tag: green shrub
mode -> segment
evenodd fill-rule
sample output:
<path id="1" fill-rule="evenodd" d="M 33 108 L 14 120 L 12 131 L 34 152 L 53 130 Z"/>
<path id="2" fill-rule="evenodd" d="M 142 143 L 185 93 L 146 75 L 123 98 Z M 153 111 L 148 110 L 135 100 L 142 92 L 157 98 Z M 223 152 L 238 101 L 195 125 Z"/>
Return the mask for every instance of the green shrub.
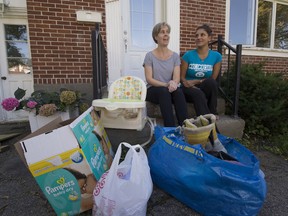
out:
<path id="1" fill-rule="evenodd" d="M 288 131 L 287 133 L 278 135 L 271 138 L 272 147 L 271 148 L 272 152 L 283 155 L 283 156 L 287 157 L 288 155 Z"/>
<path id="2" fill-rule="evenodd" d="M 263 71 L 263 64 L 245 64 L 241 66 L 240 88 L 239 105 L 239 116 L 245 120 L 245 133 L 246 133 L 264 138 L 273 136 L 284 135 L 288 128 L 288 81 L 283 80 L 282 75 L 268 74 Z M 234 93 L 234 89 L 228 88 L 224 89 L 231 97 Z M 231 73 L 229 80 L 230 83 L 235 83 L 235 74 Z M 227 78 L 223 83 L 228 82 Z M 233 66 L 231 70 L 234 70 Z"/>

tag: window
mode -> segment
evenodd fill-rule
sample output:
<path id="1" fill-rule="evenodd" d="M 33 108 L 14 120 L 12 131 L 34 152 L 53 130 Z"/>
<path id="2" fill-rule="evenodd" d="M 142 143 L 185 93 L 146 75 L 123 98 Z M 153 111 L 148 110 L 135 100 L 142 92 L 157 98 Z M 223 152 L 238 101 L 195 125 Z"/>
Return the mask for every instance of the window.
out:
<path id="1" fill-rule="evenodd" d="M 145 48 L 149 48 L 154 46 L 154 43 L 151 34 L 151 30 L 153 29 L 155 13 L 154 15 L 154 0 L 130 0 L 130 5 L 131 26 L 132 46 L 145 49 Z"/>
<path id="2" fill-rule="evenodd" d="M 229 43 L 234 45 L 238 44 L 253 45 L 254 43 L 254 32 L 255 26 L 254 28 L 255 18 L 255 0 L 230 0 L 230 18 L 229 39 Z"/>
<path id="3" fill-rule="evenodd" d="M 256 1 L 250 0 L 244 0 L 240 1 L 234 0 L 230 0 L 230 20 L 229 41 L 231 44 L 256 45 L 256 47 L 274 49 L 288 49 L 288 0 L 260 0 Z M 253 2 L 258 3 L 257 7 L 253 6 Z M 255 25 L 256 27 L 254 32 L 253 29 Z M 257 16 L 254 15 L 257 10 Z M 257 19 L 257 25 L 254 24 Z M 254 37 L 257 40 L 253 40 Z M 255 36 L 256 31 L 257 33 Z"/>
<path id="4" fill-rule="evenodd" d="M 24 73 L 26 74 L 31 72 L 31 61 L 29 57 L 30 57 L 29 48 L 27 37 L 27 29 L 26 25 L 4 25 L 5 33 L 5 39 L 7 56 L 8 66 L 9 73 Z"/>
<path id="5" fill-rule="evenodd" d="M 274 44 L 274 48 L 279 49 L 288 49 L 288 3 L 287 5 L 281 4 L 276 4 L 276 12 L 275 29 Z"/>
<path id="6" fill-rule="evenodd" d="M 257 33 L 257 41 L 256 46 L 259 47 L 270 47 L 271 38 L 272 16 L 272 6 L 273 6 L 272 2 L 262 1 L 260 0 L 258 4 L 258 14 Z"/>

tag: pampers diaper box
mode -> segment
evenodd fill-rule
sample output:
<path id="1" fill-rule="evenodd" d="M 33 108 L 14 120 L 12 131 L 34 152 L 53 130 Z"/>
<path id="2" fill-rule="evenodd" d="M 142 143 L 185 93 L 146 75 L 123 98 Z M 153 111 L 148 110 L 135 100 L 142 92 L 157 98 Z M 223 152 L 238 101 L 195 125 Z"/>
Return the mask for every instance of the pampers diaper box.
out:
<path id="1" fill-rule="evenodd" d="M 108 170 L 113 159 L 113 153 L 110 142 L 97 114 L 92 107 L 73 121 L 62 122 L 61 117 L 55 120 L 29 135 L 19 142 L 14 145 L 20 156 L 27 166 L 57 215 L 76 215 L 93 207 L 93 191 L 96 184 L 104 172 Z"/>

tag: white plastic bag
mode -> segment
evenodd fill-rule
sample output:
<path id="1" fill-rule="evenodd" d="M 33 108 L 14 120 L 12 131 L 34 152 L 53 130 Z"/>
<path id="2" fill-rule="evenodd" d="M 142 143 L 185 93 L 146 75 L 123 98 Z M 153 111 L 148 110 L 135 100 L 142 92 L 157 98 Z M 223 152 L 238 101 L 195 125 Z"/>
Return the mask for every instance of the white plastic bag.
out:
<path id="1" fill-rule="evenodd" d="M 151 195 L 153 189 L 153 185 L 150 173 L 150 170 L 146 154 L 143 148 L 139 145 L 135 145 L 133 146 L 122 141 L 119 146 L 109 171 L 105 172 L 100 179 L 95 187 L 93 195 L 94 196 L 93 215 L 94 216 L 145 216 L 147 209 L 147 203 Z M 124 160 L 119 164 L 121 154 L 122 146 L 123 145 L 129 148 Z"/>

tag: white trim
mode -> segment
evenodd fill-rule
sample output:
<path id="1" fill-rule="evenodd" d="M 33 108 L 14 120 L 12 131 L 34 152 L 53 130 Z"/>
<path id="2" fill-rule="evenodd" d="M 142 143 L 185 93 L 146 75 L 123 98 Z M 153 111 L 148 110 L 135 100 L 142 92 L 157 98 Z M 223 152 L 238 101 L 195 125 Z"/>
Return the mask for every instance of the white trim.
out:
<path id="1" fill-rule="evenodd" d="M 106 36 L 107 50 L 108 72 L 108 83 L 109 85 L 114 81 L 120 77 L 121 77 L 121 62 L 122 58 L 120 58 L 121 54 L 121 41 L 122 37 L 121 30 L 122 23 L 121 22 L 122 18 L 121 17 L 121 8 L 120 1 L 106 1 L 105 3 L 106 21 Z"/>
<path id="2" fill-rule="evenodd" d="M 286 3 L 287 5 L 288 1 L 287 0 L 274 0 L 280 3 Z M 271 0 L 270 0 L 271 1 Z M 272 1 L 273 1 L 273 0 Z"/>
<path id="3" fill-rule="evenodd" d="M 253 38 L 254 42 L 254 47 L 256 47 L 257 40 L 256 42 L 257 39 L 257 37 L 258 29 L 257 31 L 258 23 L 258 1 L 260 0 L 256 0 L 255 7 L 255 18 L 254 33 L 254 40 Z"/>
<path id="4" fill-rule="evenodd" d="M 271 28 L 271 33 L 270 44 L 270 48 L 274 48 L 275 46 L 275 33 L 276 17 L 276 2 L 272 2 L 272 16 L 271 25 L 272 23 Z"/>
<path id="5" fill-rule="evenodd" d="M 27 19 L 27 8 L 25 7 L 8 7 L 6 8 L 2 8 L 5 9 L 1 12 L 0 10 L 1 17 L 4 18 L 8 18 Z"/>
<path id="6" fill-rule="evenodd" d="M 260 56 L 274 57 L 278 57 L 287 58 L 288 56 L 288 50 L 274 50 L 266 48 L 242 48 L 242 55 Z"/>
<path id="7" fill-rule="evenodd" d="M 230 16 L 230 0 L 227 0 L 226 3 L 226 11 L 225 26 L 225 42 L 226 40 L 229 44 L 228 40 L 229 38 L 230 24 L 229 26 Z"/>
<path id="8" fill-rule="evenodd" d="M 179 55 L 180 51 L 180 0 L 167 0 L 166 3 L 166 10 L 167 22 L 171 27 L 170 40 L 169 44 L 169 48 L 173 51 L 177 52 Z"/>
<path id="9" fill-rule="evenodd" d="M 256 23 L 257 19 L 255 18 L 259 16 L 255 16 L 259 13 L 255 13 L 258 11 L 257 7 L 258 9 L 257 5 L 259 4 L 256 4 L 257 2 L 256 0 L 256 3 L 254 1 L 254 5 L 251 7 L 253 8 L 250 8 L 252 16 L 251 15 L 251 20 L 249 20 L 253 22 L 254 20 L 254 25 L 251 25 L 250 28 L 250 37 L 248 38 L 252 38 L 252 42 L 253 46 L 256 46 L 256 30 L 254 29 L 257 29 L 257 21 Z M 247 23 L 247 26 L 249 26 L 249 23 Z M 253 7 L 254 6 L 254 9 Z"/>

